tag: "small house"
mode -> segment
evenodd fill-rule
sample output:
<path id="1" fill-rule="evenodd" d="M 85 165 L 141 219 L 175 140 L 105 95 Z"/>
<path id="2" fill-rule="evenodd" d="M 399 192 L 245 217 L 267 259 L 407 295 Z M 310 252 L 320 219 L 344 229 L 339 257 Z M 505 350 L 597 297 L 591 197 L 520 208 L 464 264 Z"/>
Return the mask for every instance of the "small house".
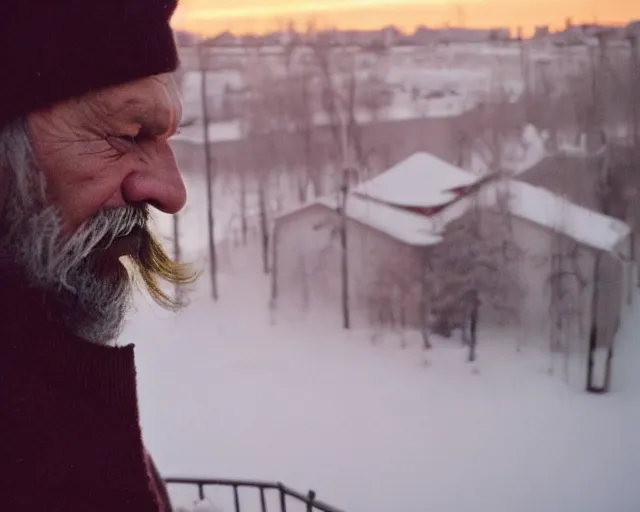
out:
<path id="1" fill-rule="evenodd" d="M 298 315 L 310 310 L 327 311 L 329 315 L 338 314 L 342 291 L 342 247 L 346 240 L 348 289 L 351 310 L 355 325 L 371 323 L 373 311 L 382 308 L 386 302 L 400 303 L 409 297 L 412 304 L 419 293 L 416 285 L 425 248 L 439 243 L 441 227 L 446 223 L 447 216 L 463 214 L 453 204 L 480 183 L 480 177 L 450 164 L 428 153 L 416 153 L 372 179 L 353 188 L 344 202 L 344 232 L 347 240 L 342 239 L 342 199 L 339 194 L 327 196 L 281 215 L 275 219 L 273 238 L 273 296 L 281 314 Z M 411 324 L 420 321 L 413 312 Z"/>
<path id="2" fill-rule="evenodd" d="M 506 195 L 511 236 L 519 251 L 516 273 L 523 291 L 519 324 L 532 339 L 546 339 L 560 329 L 585 347 L 594 318 L 598 320 L 598 344 L 607 346 L 612 343 L 632 280 L 629 258 L 629 228 L 625 223 L 571 202 L 545 189 L 510 178 L 499 181 L 465 171 L 426 153 L 417 153 L 378 176 L 353 188 L 344 200 L 338 195 L 325 197 L 283 214 L 275 220 L 273 238 L 273 280 L 272 299 L 278 315 L 294 317 L 309 313 L 326 315 L 327 320 L 339 326 L 343 293 L 347 294 L 353 326 L 367 326 L 382 322 L 418 327 L 422 325 L 422 299 L 425 264 L 446 235 L 446 227 L 482 210 L 484 216 L 496 215 L 499 198 Z M 484 315 L 486 322 L 492 315 Z"/>

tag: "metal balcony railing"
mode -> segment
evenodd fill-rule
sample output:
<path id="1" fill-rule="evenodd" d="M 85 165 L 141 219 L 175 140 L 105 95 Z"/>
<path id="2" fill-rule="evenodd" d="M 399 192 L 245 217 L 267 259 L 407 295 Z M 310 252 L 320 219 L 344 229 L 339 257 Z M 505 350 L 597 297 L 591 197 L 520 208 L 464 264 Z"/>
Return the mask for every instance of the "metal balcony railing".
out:
<path id="1" fill-rule="evenodd" d="M 305 495 L 286 486 L 281 483 L 245 480 L 216 479 L 184 478 L 174 478 L 170 477 L 163 479 L 167 485 L 186 485 L 197 486 L 199 499 L 204 501 L 207 497 L 205 491 L 205 487 L 221 487 L 228 488 L 233 492 L 234 512 L 242 512 L 240 497 L 240 489 L 247 488 L 255 490 L 258 494 L 260 502 L 260 512 L 269 512 L 270 510 L 267 506 L 267 493 L 277 493 L 279 508 L 279 512 L 287 512 L 288 500 L 293 500 L 296 504 L 305 506 L 306 512 L 345 512 L 316 499 L 316 493 L 311 490 Z"/>

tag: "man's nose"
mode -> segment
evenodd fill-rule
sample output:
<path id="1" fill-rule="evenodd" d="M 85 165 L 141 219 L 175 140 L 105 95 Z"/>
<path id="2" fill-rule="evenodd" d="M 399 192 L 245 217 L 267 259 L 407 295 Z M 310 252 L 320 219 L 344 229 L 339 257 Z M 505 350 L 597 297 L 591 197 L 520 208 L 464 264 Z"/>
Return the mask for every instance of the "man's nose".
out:
<path id="1" fill-rule="evenodd" d="M 173 153 L 168 143 L 158 143 L 156 149 L 150 158 L 145 158 L 145 164 L 138 169 L 132 171 L 125 179 L 122 184 L 122 194 L 125 201 L 130 204 L 148 204 L 167 214 L 174 214 L 180 211 L 185 204 L 187 195 L 185 186 L 183 181 Z"/>

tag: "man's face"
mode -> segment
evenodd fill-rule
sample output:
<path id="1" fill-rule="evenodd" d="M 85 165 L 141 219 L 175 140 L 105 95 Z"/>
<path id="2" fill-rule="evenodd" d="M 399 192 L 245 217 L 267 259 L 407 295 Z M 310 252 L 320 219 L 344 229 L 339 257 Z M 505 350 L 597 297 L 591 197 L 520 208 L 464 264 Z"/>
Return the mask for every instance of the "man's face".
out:
<path id="1" fill-rule="evenodd" d="M 171 75 L 160 75 L 97 92 L 28 115 L 26 123 L 34 160 L 13 164 L 13 189 L 6 200 L 5 212 L 1 221 L 11 225 L 11 235 L 4 241 L 35 284 L 55 291 L 68 313 L 67 321 L 76 332 L 93 341 L 106 342 L 118 335 L 131 294 L 130 276 L 120 262 L 120 257 L 128 257 L 131 270 L 141 278 L 154 299 L 169 308 L 175 305 L 159 286 L 156 278 L 175 283 L 186 282 L 191 279 L 185 269 L 170 260 L 147 227 L 149 205 L 169 214 L 177 213 L 186 202 L 186 191 L 168 141 L 177 128 L 181 113 L 178 93 Z"/>
<path id="2" fill-rule="evenodd" d="M 70 234 L 97 212 L 129 205 L 143 206 L 149 204 L 167 213 L 176 213 L 183 207 L 186 200 L 186 191 L 168 141 L 177 128 L 181 113 L 178 93 L 170 75 L 161 75 L 101 91 L 85 97 L 60 104 L 46 111 L 31 114 L 28 119 L 29 129 L 37 161 L 46 179 L 48 200 L 59 209 L 65 234 Z"/>

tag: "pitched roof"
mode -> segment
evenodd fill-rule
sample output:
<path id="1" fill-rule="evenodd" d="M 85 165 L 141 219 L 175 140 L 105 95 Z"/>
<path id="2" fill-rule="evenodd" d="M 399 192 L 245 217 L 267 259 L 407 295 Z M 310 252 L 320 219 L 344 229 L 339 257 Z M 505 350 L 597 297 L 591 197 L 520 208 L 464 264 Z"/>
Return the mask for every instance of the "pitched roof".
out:
<path id="1" fill-rule="evenodd" d="M 498 191 L 503 190 L 508 192 L 510 212 L 515 216 L 526 220 L 538 225 L 558 232 L 585 246 L 608 252 L 614 251 L 621 241 L 629 236 L 630 229 L 627 224 L 619 220 L 578 205 L 543 188 L 534 186 L 517 180 L 509 180 L 499 183 L 493 183 L 486 186 L 482 195 L 482 199 L 487 205 L 495 204 Z"/>
<path id="2" fill-rule="evenodd" d="M 427 246 L 439 243 L 443 238 L 434 232 L 433 224 L 428 217 L 391 206 L 369 200 L 350 193 L 346 205 L 346 214 L 349 219 L 361 223 L 404 243 L 415 246 Z M 337 199 L 330 197 L 319 199 L 318 203 L 333 210 L 337 208 Z"/>
<path id="3" fill-rule="evenodd" d="M 457 197 L 452 191 L 457 188 L 470 185 L 478 181 L 479 176 L 459 168 L 428 153 L 418 152 L 372 179 L 354 188 L 353 192 L 388 204 L 404 207 L 428 207 L 442 205 L 451 201 Z"/>
<path id="4" fill-rule="evenodd" d="M 347 200 L 346 215 L 350 219 L 372 228 L 404 243 L 415 246 L 427 246 L 439 243 L 442 239 L 440 234 L 445 224 L 463 214 L 466 209 L 466 204 L 452 205 L 444 211 L 430 216 L 406 210 L 407 207 L 429 207 L 449 204 L 457 197 L 453 190 L 476 183 L 480 177 L 456 167 L 430 154 L 418 152 L 369 181 L 354 187 Z M 337 208 L 337 197 L 327 196 L 314 202 L 332 210 Z M 285 217 L 300 209 L 297 209 L 280 216 Z"/>

